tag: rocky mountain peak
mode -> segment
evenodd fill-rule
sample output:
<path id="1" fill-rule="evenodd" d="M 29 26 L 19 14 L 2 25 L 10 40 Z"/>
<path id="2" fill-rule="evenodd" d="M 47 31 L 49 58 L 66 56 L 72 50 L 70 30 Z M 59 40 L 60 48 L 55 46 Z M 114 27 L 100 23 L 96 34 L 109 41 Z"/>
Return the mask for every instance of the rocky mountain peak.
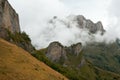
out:
<path id="1" fill-rule="evenodd" d="M 76 21 L 77 21 L 78 27 L 83 28 L 84 28 L 86 23 L 85 22 L 86 20 L 84 16 L 80 15 L 79 15 L 75 17 Z"/>
<path id="2" fill-rule="evenodd" d="M 89 31 L 90 33 L 94 34 L 98 32 L 101 32 L 99 33 L 104 34 L 105 30 L 104 29 L 101 21 L 99 21 L 96 23 L 95 23 L 89 19 L 87 19 L 82 15 L 71 15 L 69 16 L 65 19 L 61 20 L 63 19 L 60 19 L 56 16 L 55 15 L 51 21 L 50 19 L 50 23 L 54 25 L 55 25 L 55 23 L 56 21 L 56 24 L 59 23 L 62 25 L 66 26 L 66 27 L 70 28 L 75 26 L 81 29 L 85 29 Z"/>
<path id="3" fill-rule="evenodd" d="M 80 43 L 75 44 L 69 47 L 65 47 L 63 46 L 58 42 L 54 42 L 50 43 L 50 44 L 47 48 L 46 56 L 52 61 L 57 62 L 61 60 L 62 59 L 67 60 L 67 54 L 71 54 L 77 56 L 79 55 L 82 50 L 82 44 Z"/>
<path id="4" fill-rule="evenodd" d="M 92 22 L 91 20 L 87 19 L 83 16 L 82 15 L 78 15 L 78 17 L 77 15 L 75 19 L 77 19 L 74 21 L 77 21 L 78 25 L 79 28 L 84 29 L 82 28 L 88 29 L 91 33 L 95 33 L 99 31 L 100 31 L 102 35 L 105 31 L 104 29 L 101 21 L 99 21 L 96 23 Z"/>
<path id="5" fill-rule="evenodd" d="M 59 61 L 61 57 L 67 58 L 66 57 L 66 53 L 64 47 L 58 42 L 54 42 L 52 43 L 48 46 L 46 56 L 53 61 L 57 62 L 58 61 Z"/>
<path id="6" fill-rule="evenodd" d="M 97 28 L 97 30 L 98 30 L 102 32 L 101 34 L 104 34 L 105 32 L 105 30 L 104 29 L 101 21 L 99 21 L 95 24 Z"/>
<path id="7" fill-rule="evenodd" d="M 71 46 L 72 48 L 70 49 L 73 49 L 73 54 L 77 55 L 77 57 L 82 50 L 82 44 L 80 43 L 76 43 L 78 44 L 75 44 Z"/>

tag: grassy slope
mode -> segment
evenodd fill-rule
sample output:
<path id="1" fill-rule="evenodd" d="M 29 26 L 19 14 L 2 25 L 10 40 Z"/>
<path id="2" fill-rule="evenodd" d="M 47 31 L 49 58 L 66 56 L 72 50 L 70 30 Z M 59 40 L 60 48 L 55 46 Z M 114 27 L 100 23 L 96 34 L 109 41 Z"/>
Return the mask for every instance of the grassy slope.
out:
<path id="1" fill-rule="evenodd" d="M 119 70 L 120 66 L 120 48 L 115 42 L 110 44 L 100 43 L 89 44 L 85 47 L 87 48 L 84 48 L 84 55 L 87 60 L 88 60 L 94 65 L 105 70 L 106 70 L 120 74 L 120 68 Z"/>
<path id="2" fill-rule="evenodd" d="M 83 77 L 85 78 L 82 80 L 86 79 L 85 80 L 91 79 L 89 80 L 120 80 L 120 75 L 106 70 L 101 69 L 97 67 L 92 64 L 87 60 L 85 58 L 85 62 L 83 66 L 81 66 L 78 70 L 77 68 L 78 72 L 77 70 L 78 74 L 79 74 Z M 69 61 L 71 62 L 70 65 L 76 65 L 77 62 L 78 64 L 80 60 L 83 55 L 78 55 L 80 56 L 76 56 L 76 57 L 74 56 L 68 57 L 72 60 Z M 76 67 L 73 67 L 74 70 Z"/>
<path id="3" fill-rule="evenodd" d="M 35 55 L 35 57 L 44 62 L 48 65 L 54 69 L 58 71 L 62 74 L 63 74 L 71 80 L 120 80 L 120 75 L 104 70 L 97 67 L 92 64 L 87 60 L 85 58 L 85 62 L 84 65 L 79 68 L 77 68 L 77 66 L 80 62 L 83 56 L 82 53 L 78 56 L 70 55 L 68 55 L 68 65 L 67 67 L 63 67 L 61 68 L 62 65 L 58 64 L 60 65 L 58 66 L 53 63 L 49 62 L 50 60 L 46 58 L 44 54 L 45 54 L 46 50 L 47 49 L 41 49 L 43 50 L 39 50 Z M 67 70 L 67 72 L 66 72 L 62 70 Z M 52 63 L 52 67 L 51 65 Z M 68 74 L 69 73 L 71 74 Z"/>
<path id="4" fill-rule="evenodd" d="M 0 40 L 0 80 L 66 80 L 68 79 L 64 77 L 64 76 L 53 70 L 49 67 L 47 66 L 43 63 L 37 60 L 28 53 L 19 47 L 18 47 L 15 45 L 9 43 L 1 39 Z"/>

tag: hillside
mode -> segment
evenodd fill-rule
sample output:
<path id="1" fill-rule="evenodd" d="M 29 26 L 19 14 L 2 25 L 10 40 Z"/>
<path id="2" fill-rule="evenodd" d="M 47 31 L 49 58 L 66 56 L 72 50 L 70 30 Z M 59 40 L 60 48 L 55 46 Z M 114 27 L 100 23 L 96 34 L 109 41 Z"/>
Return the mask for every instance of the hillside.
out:
<path id="1" fill-rule="evenodd" d="M 103 69 L 106 70 L 117 73 L 118 74 L 120 74 L 120 68 L 119 70 L 120 66 L 120 47 L 118 43 L 116 42 L 111 43 L 107 44 L 103 42 L 99 43 L 101 42 L 97 43 L 99 42 L 96 42 L 92 43 L 86 44 L 88 45 L 84 47 L 84 55 L 86 59 L 90 61 L 90 62 L 96 66 L 98 66 L 98 67 Z"/>
<path id="2" fill-rule="evenodd" d="M 33 57 L 27 52 L 22 49 L 23 48 L 17 47 L 17 46 L 10 43 L 2 39 L 0 39 L 0 80 L 66 80 L 68 79 L 64 77 L 64 76 L 53 70 L 49 67 L 47 66 L 43 63 L 39 61 Z"/>
<path id="3" fill-rule="evenodd" d="M 92 57 L 91 59 L 89 59 L 85 56 L 84 55 L 86 54 L 85 51 L 86 50 L 82 45 L 81 43 L 75 44 L 71 46 L 67 47 L 61 46 L 63 45 L 58 42 L 54 42 L 50 44 L 47 48 L 36 51 L 36 54 L 34 54 L 35 57 L 41 61 L 42 61 L 52 68 L 56 70 L 62 74 L 63 74 L 71 80 L 120 80 L 120 75 L 112 72 L 110 72 L 110 70 L 96 66 L 97 64 L 100 65 L 104 66 L 104 64 L 102 60 L 100 59 L 98 60 L 93 58 L 94 60 L 95 61 L 100 62 L 102 63 L 97 63 L 91 62 Z M 93 51 L 93 52 L 97 51 L 97 49 L 95 50 L 89 49 Z M 109 65 L 107 65 L 110 67 L 113 67 Z M 93 56 L 92 54 L 91 52 L 91 56 Z M 110 56 L 109 58 L 111 58 Z M 89 55 L 90 57 L 90 54 Z M 96 55 L 97 57 L 97 54 Z"/>

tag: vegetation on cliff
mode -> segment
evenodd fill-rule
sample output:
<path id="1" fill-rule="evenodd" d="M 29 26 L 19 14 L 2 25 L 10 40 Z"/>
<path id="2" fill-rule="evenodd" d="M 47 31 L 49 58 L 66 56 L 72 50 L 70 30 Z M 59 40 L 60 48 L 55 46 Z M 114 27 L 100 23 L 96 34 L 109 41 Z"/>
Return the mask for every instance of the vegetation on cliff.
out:
<path id="1" fill-rule="evenodd" d="M 13 33 L 7 29 L 3 27 L 0 27 L 0 34 L 1 32 L 0 37 L 10 42 L 19 46 L 20 47 L 21 47 L 31 53 L 31 51 L 32 53 L 35 49 L 31 43 L 31 41 L 28 35 L 24 32 L 15 32 Z"/>

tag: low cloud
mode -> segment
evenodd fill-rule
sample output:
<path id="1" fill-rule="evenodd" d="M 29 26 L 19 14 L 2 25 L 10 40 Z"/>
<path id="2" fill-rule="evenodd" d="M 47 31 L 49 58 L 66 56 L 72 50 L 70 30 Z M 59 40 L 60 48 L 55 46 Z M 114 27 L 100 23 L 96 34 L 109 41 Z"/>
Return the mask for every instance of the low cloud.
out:
<path id="1" fill-rule="evenodd" d="M 20 18 L 21 27 L 22 31 L 23 31 L 27 32 L 32 40 L 33 45 L 36 46 L 37 49 L 47 47 L 50 42 L 54 41 L 58 41 L 65 45 L 70 45 L 78 42 L 82 42 L 84 45 L 86 41 L 87 42 L 96 40 L 97 41 L 104 41 L 108 43 L 109 42 L 114 41 L 118 36 L 120 39 L 120 31 L 119 33 L 120 27 L 120 22 L 119 24 L 120 18 L 120 14 L 119 7 L 120 1 L 116 0 L 106 0 L 108 1 L 102 0 L 92 0 L 89 2 L 85 0 L 76 0 L 76 7 L 75 5 L 71 5 L 73 4 L 73 0 L 69 1 L 69 0 L 62 1 L 64 0 L 51 0 L 53 1 L 47 0 L 30 0 L 32 1 L 26 0 L 20 0 L 16 1 L 12 0 L 9 0 L 12 5 L 19 14 Z M 86 17 L 93 20 L 95 22 L 99 21 L 100 19 L 103 23 L 105 30 L 106 28 L 106 33 L 102 36 L 98 34 L 89 36 L 88 32 L 89 31 L 85 30 L 78 29 L 78 27 L 76 27 L 76 23 L 71 23 L 71 26 L 73 26 L 69 28 L 61 21 L 65 21 L 67 23 L 71 21 L 65 17 L 71 14 L 82 14 Z M 50 23 L 50 19 L 54 18 L 52 17 L 54 16 L 58 16 L 57 21 L 52 24 Z M 69 7 L 68 5 L 69 3 Z"/>

